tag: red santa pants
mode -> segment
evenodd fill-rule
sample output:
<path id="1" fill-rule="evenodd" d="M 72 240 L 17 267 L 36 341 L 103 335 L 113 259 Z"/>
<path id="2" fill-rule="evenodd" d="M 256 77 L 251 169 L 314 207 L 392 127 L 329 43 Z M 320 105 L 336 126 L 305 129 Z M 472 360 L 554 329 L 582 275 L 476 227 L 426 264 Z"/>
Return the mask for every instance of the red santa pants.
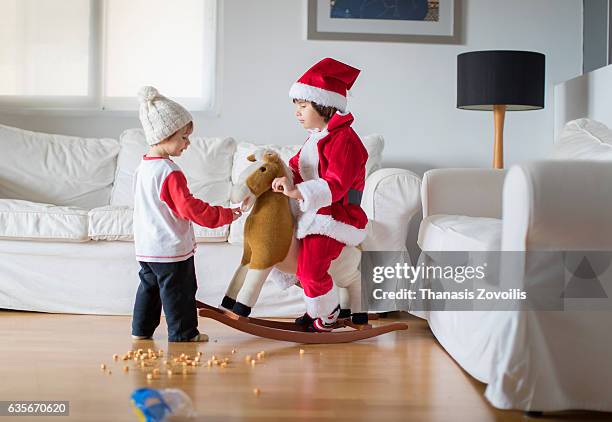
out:
<path id="1" fill-rule="evenodd" d="M 326 317 L 338 306 L 339 301 L 337 292 L 333 287 L 333 282 L 331 277 L 328 272 L 331 262 L 339 256 L 345 245 L 342 243 L 330 237 L 322 235 L 308 235 L 301 240 L 301 245 L 298 256 L 297 271 L 297 276 L 304 290 L 306 306 L 308 314 L 313 318 Z"/>

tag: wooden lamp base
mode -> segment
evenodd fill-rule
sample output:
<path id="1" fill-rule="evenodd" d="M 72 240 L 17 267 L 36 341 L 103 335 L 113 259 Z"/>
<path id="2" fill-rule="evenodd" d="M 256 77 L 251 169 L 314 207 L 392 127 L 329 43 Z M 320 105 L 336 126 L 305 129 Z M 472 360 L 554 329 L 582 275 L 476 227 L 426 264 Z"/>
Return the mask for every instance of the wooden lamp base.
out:
<path id="1" fill-rule="evenodd" d="M 505 105 L 494 105 L 493 111 L 494 113 L 494 118 L 495 136 L 494 145 L 493 168 L 498 169 L 504 169 L 503 156 L 503 136 L 505 115 L 507 106 Z"/>

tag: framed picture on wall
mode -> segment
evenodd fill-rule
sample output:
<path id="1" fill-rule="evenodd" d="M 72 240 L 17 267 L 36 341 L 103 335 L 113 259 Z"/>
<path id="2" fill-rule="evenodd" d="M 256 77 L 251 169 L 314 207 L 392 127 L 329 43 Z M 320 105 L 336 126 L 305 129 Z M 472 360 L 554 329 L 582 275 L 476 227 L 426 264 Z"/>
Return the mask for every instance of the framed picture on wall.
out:
<path id="1" fill-rule="evenodd" d="M 458 43 L 458 11 L 461 0 L 306 0 L 306 39 L 311 40 L 340 40 L 445 43 Z"/>

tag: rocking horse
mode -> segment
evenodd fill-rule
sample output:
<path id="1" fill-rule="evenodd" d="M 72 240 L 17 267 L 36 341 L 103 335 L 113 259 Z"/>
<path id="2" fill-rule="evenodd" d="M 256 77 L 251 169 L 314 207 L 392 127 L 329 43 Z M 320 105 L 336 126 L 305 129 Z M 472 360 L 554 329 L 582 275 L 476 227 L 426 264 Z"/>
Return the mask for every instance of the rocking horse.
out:
<path id="1" fill-rule="evenodd" d="M 294 234 L 294 215 L 297 211 L 284 194 L 272 191 L 271 185 L 274 178 L 285 176 L 291 180 L 292 173 L 276 152 L 263 151 L 258 158 L 254 154 L 247 157 L 252 163 L 241 175 L 238 182 L 232 190 L 232 203 L 243 203 L 243 209 L 252 211 L 245 222 L 243 255 L 222 301 L 222 309 L 198 302 L 199 315 L 214 319 L 235 329 L 265 338 L 301 343 L 335 343 L 350 342 L 373 337 L 393 331 L 406 329 L 407 325 L 403 323 L 392 323 L 375 327 L 367 324 L 367 314 L 361 312 L 361 277 L 359 269 L 361 254 L 359 248 L 346 246 L 338 259 L 333 261 L 329 271 L 339 292 L 342 312 L 332 332 L 324 333 L 306 332 L 303 326 L 298 323 L 273 321 L 248 317 L 252 308 L 256 303 L 264 283 L 272 271 L 289 285 L 295 284 L 299 243 Z M 352 321 L 350 308 L 355 312 Z"/>

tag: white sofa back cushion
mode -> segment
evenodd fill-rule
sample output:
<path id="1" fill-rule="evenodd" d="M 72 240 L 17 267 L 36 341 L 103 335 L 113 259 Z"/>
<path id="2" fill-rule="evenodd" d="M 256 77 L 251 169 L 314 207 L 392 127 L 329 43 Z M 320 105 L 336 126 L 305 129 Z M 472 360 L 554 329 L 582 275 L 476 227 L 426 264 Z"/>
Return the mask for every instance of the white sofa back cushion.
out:
<path id="1" fill-rule="evenodd" d="M 233 162 L 232 175 L 232 182 L 236 184 L 242 172 L 251 164 L 247 159 L 249 155 L 254 153 L 259 149 L 266 149 L 276 151 L 286 163 L 299 151 L 302 145 L 258 145 L 244 142 L 238 144 Z M 366 177 L 382 167 L 382 152 L 384 148 L 384 138 L 380 135 L 374 134 L 360 138 L 369 154 L 366 166 Z M 231 224 L 228 241 L 233 244 L 239 244 L 243 243 L 243 237 L 244 225 L 247 214 L 242 217 Z"/>
<path id="2" fill-rule="evenodd" d="M 88 211 L 77 207 L 63 207 L 20 200 L 0 199 L 0 238 L 18 240 L 62 241 L 69 242 L 85 242 L 89 240 L 88 233 Z"/>
<path id="3" fill-rule="evenodd" d="M 612 131 L 604 124 L 594 120 L 584 118 L 571 121 L 566 124 L 554 146 L 553 155 L 553 159 L 574 160 L 612 161 Z"/>
<path id="4" fill-rule="evenodd" d="M 0 198 L 22 200 L 64 206 L 74 206 L 89 209 L 109 204 L 111 189 L 115 174 L 117 156 L 119 152 L 119 144 L 117 140 L 74 137 L 33 132 L 11 127 L 0 125 L 0 192 Z"/>
<path id="5" fill-rule="evenodd" d="M 211 204 L 228 206 L 231 187 L 231 172 L 236 143 L 232 138 L 205 138 L 190 136 L 191 145 L 183 155 L 172 159 L 183 169 L 190 189 L 194 196 Z M 133 207 L 133 179 L 134 173 L 148 149 L 144 134 L 141 129 L 130 129 L 123 132 L 120 137 L 121 148 L 118 159 L 117 172 L 110 202 L 112 206 L 118 207 L 122 206 Z M 197 241 L 226 241 L 229 230 L 229 226 L 213 229 L 209 229 L 194 224 Z"/>

